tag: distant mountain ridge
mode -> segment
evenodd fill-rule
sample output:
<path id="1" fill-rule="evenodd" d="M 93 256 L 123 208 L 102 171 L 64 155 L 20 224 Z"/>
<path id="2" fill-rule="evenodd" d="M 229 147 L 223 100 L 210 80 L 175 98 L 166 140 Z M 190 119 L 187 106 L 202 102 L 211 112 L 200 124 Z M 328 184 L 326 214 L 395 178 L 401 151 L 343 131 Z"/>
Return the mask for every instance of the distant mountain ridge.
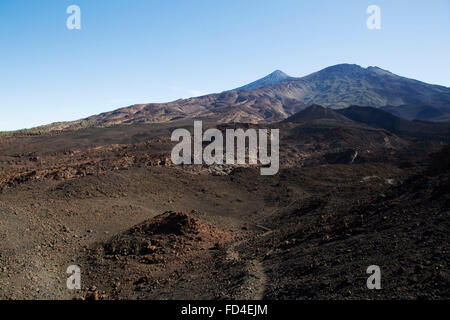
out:
<path id="1" fill-rule="evenodd" d="M 335 109 L 340 109 L 355 105 L 381 108 L 402 118 L 432 121 L 450 121 L 450 88 L 426 83 L 402 77 L 377 67 L 364 68 L 353 64 L 338 64 L 300 78 L 293 78 L 278 70 L 259 80 L 234 90 L 165 103 L 139 104 L 92 116 L 81 120 L 45 126 L 49 130 L 75 129 L 88 126 L 109 126 L 119 124 L 150 123 L 159 123 L 193 119 L 207 119 L 219 123 L 247 122 L 252 123 L 281 121 L 313 104 Z"/>
<path id="2" fill-rule="evenodd" d="M 443 123 L 438 123 L 416 120 L 412 121 L 398 117 L 384 110 L 371 107 L 351 106 L 345 109 L 335 110 L 340 114 L 356 122 L 388 130 L 393 133 L 401 135 L 405 135 L 418 138 L 433 139 L 437 139 L 443 141 L 450 142 L 450 123 L 442 122 Z"/>
<path id="3" fill-rule="evenodd" d="M 288 118 L 282 123 L 314 123 L 331 124 L 335 126 L 350 126 L 365 125 L 386 130 L 395 134 L 417 138 L 443 141 L 450 142 L 450 123 L 436 123 L 421 121 L 412 121 L 400 118 L 386 111 L 371 107 L 355 106 L 351 106 L 347 108 L 335 110 L 317 105 L 312 105 Z"/>

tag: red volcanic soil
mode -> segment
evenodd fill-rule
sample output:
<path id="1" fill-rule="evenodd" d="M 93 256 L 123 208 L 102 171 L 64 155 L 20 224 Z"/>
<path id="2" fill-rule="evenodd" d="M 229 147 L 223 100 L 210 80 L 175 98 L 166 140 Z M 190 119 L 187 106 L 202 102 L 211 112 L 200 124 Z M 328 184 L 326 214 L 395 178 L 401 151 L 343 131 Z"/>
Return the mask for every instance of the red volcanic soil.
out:
<path id="1" fill-rule="evenodd" d="M 449 299 L 448 255 L 449 231 L 449 148 L 432 156 L 444 144 L 399 136 L 382 129 L 321 119 L 310 123 L 280 123 L 280 172 L 273 176 L 261 176 L 259 168 L 250 166 L 173 166 L 170 161 L 170 130 L 163 126 L 123 126 L 29 136 L 0 137 L 0 299 L 369 299 Z M 371 291 L 366 288 L 367 266 L 380 265 L 382 290 Z M 71 265 L 81 266 L 82 290 L 68 291 L 66 269 Z"/>

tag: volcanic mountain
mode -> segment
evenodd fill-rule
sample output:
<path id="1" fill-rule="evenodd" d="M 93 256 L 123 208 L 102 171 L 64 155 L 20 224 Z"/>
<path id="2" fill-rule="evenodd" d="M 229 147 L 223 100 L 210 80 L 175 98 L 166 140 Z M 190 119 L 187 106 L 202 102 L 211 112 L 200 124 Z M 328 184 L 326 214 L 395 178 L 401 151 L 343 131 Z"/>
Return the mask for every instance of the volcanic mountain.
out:
<path id="1" fill-rule="evenodd" d="M 352 105 L 369 106 L 376 108 L 382 108 L 400 117 L 433 121 L 450 121 L 450 88 L 442 86 L 433 85 L 399 76 L 377 67 L 364 68 L 353 64 L 341 64 L 329 67 L 301 78 L 293 78 L 279 71 L 248 85 L 229 91 L 165 103 L 139 104 L 96 115 L 77 121 L 54 124 L 44 127 L 45 130 L 75 129 L 88 126 L 109 126 L 117 124 L 158 123 L 197 119 L 210 120 L 216 123 L 230 123 L 241 122 L 252 123 L 281 121 L 313 104 L 318 104 L 328 108 L 341 109 Z"/>

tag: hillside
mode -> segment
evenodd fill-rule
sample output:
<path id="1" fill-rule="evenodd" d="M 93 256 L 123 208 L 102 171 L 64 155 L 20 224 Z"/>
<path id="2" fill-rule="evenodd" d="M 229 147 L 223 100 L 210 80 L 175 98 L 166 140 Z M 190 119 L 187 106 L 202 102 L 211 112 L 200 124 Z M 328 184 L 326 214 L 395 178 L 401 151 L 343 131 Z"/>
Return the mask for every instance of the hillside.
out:
<path id="1" fill-rule="evenodd" d="M 317 120 L 322 120 L 324 119 L 337 121 L 345 123 L 353 122 L 350 119 L 341 114 L 337 111 L 330 108 L 325 108 L 321 106 L 317 105 L 312 105 L 288 118 L 283 122 L 295 122 L 293 123 L 309 122 Z"/>
<path id="2" fill-rule="evenodd" d="M 435 123 L 417 120 L 413 121 L 400 118 L 388 112 L 378 109 L 369 107 L 352 106 L 344 109 L 336 110 L 336 112 L 356 122 L 388 130 L 393 133 L 401 135 L 405 135 L 418 138 L 429 139 L 435 139 L 450 142 L 450 124 L 446 123 Z"/>

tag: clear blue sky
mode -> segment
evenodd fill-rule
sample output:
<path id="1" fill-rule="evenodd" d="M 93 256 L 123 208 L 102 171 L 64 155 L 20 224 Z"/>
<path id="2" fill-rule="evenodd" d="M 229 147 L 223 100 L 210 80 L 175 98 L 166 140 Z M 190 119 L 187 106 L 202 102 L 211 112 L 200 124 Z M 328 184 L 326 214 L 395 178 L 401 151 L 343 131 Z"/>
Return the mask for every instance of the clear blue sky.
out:
<path id="1" fill-rule="evenodd" d="M 364 66 L 376 65 L 401 75 L 432 83 L 450 86 L 450 0 L 407 1 L 403 0 L 340 1 L 264 0 L 70 0 L 1 0 L 0 5 L 0 130 L 10 130 L 65 120 L 73 120 L 136 103 L 161 102 L 207 93 L 219 92 L 246 84 L 279 68 L 292 76 L 303 76 L 328 66 L 340 63 L 355 63 Z M 66 8 L 74 3 L 81 8 L 81 30 L 67 30 L 66 25 Z M 368 30 L 366 9 L 371 3 L 381 7 L 381 30 Z"/>

